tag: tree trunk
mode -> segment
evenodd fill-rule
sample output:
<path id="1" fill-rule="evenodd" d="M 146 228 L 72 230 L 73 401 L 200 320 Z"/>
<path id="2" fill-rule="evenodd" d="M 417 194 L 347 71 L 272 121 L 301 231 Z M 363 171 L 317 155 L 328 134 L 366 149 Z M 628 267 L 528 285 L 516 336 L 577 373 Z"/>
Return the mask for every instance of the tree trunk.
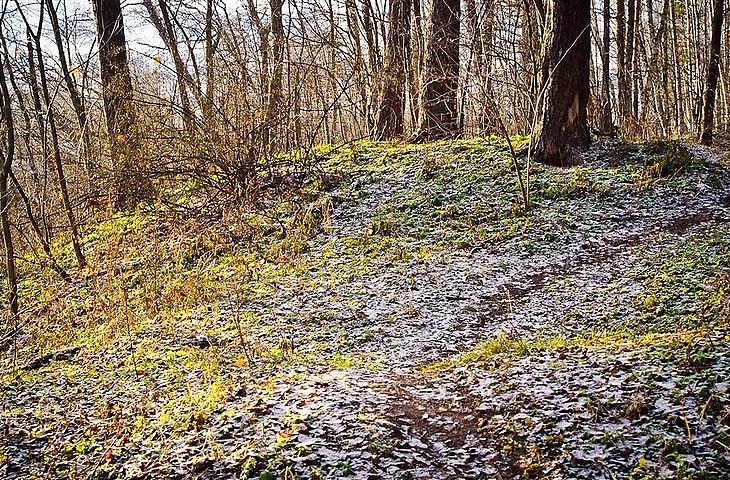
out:
<path id="1" fill-rule="evenodd" d="M 284 2 L 283 0 L 270 0 L 271 17 L 270 26 L 270 31 L 273 37 L 272 48 L 272 71 L 269 79 L 267 91 L 267 100 L 265 118 L 265 133 L 264 144 L 268 147 L 271 141 L 271 133 L 275 126 L 281 124 L 281 118 L 278 118 L 281 112 L 281 104 L 283 100 L 283 63 L 284 41 L 284 34 L 282 10 Z"/>
<path id="2" fill-rule="evenodd" d="M 453 138 L 459 135 L 459 120 L 457 94 L 459 79 L 459 58 L 460 0 L 433 0 L 432 5 L 430 26 L 431 30 L 428 42 L 420 111 L 420 127 L 413 140 L 417 142 Z"/>
<path id="3" fill-rule="evenodd" d="M 177 37 L 171 21 L 169 17 L 167 6 L 164 0 L 160 0 L 158 4 L 160 9 L 159 12 L 151 0 L 143 0 L 142 2 L 148 13 L 150 20 L 165 44 L 172 57 L 178 82 L 178 84 L 183 123 L 188 134 L 193 134 L 195 126 L 195 117 L 190 104 L 190 99 L 188 95 L 188 87 L 192 84 L 186 64 L 185 64 L 179 51 Z"/>
<path id="4" fill-rule="evenodd" d="M 627 79 L 626 64 L 626 8 L 625 0 L 617 0 L 616 15 L 617 30 L 616 34 L 617 58 L 617 124 L 621 126 L 626 114 L 626 102 L 625 95 Z"/>
<path id="5" fill-rule="evenodd" d="M 216 81 L 214 60 L 220 34 L 216 33 L 215 40 L 213 30 L 213 21 L 214 9 L 213 0 L 206 0 L 205 29 L 205 50 L 206 72 L 206 83 L 204 101 L 202 106 L 204 123 L 207 129 L 213 128 L 214 113 L 214 105 L 215 81 Z"/>
<path id="6" fill-rule="evenodd" d="M 11 180 L 22 200 L 25 206 L 27 216 L 32 229 L 33 229 L 41 243 L 42 248 L 48 259 L 51 268 L 58 273 L 65 280 L 69 282 L 71 278 L 57 262 L 51 250 L 50 245 L 39 224 L 33 211 L 31 200 L 22 187 L 13 172 L 12 167 L 9 174 Z M 22 135 L 27 149 L 31 149 L 30 136 L 32 125 L 27 106 L 23 100 L 23 95 L 16 81 L 12 70 L 8 70 L 6 80 L 11 85 L 18 103 L 18 108 L 24 117 L 25 123 L 25 131 Z M 32 156 L 28 155 L 30 166 L 33 173 L 32 177 L 33 185 L 38 186 L 39 182 L 36 172 L 37 168 Z M 8 58 L 10 57 L 6 40 L 1 34 L 0 36 L 0 43 L 2 47 L 3 54 Z"/>
<path id="7" fill-rule="evenodd" d="M 8 281 L 8 301 L 12 315 L 17 316 L 19 311 L 17 278 L 11 230 L 8 215 L 9 198 L 8 183 L 14 157 L 14 128 L 11 104 L 11 99 L 4 71 L 5 65 L 0 62 L 0 108 L 2 112 L 2 122 L 5 126 L 5 152 L 0 151 L 0 160 L 2 164 L 0 170 L 0 225 L 2 229 L 5 251 L 5 258 L 6 274 Z"/>
<path id="8" fill-rule="evenodd" d="M 423 29 L 423 19 L 422 4 L 421 0 L 412 0 L 413 28 L 411 43 L 411 58 L 409 62 L 408 75 L 408 88 L 410 119 L 411 128 L 415 131 L 418 126 L 418 119 L 420 116 L 420 98 L 422 73 L 424 70 L 424 61 L 425 41 Z"/>
<path id="9" fill-rule="evenodd" d="M 611 104 L 610 83 L 610 51 L 611 25 L 610 4 L 610 0 L 604 0 L 603 7 L 603 42 L 601 55 L 602 63 L 602 107 L 600 125 L 600 129 L 603 134 L 608 135 L 613 134 L 613 125 Z"/>
<path id="10" fill-rule="evenodd" d="M 49 132 L 52 149 L 52 153 L 62 201 L 71 231 L 72 244 L 78 265 L 83 268 L 86 264 L 86 260 L 81 249 L 77 225 L 70 199 L 68 188 L 62 161 L 55 117 L 55 111 L 50 92 L 42 49 L 41 38 L 45 16 L 45 9 L 41 9 L 38 19 L 37 33 L 33 34 L 26 17 L 22 17 L 26 26 L 28 38 L 28 59 L 30 71 L 33 77 L 31 83 L 31 92 L 37 112 L 38 120 L 38 128 L 41 133 L 42 147 L 44 160 L 47 159 L 48 149 L 47 144 Z M 37 54 L 37 73 L 36 73 L 35 60 Z M 45 112 L 45 118 L 43 118 L 41 106 Z M 50 243 L 47 235 L 44 242 Z M 40 81 L 40 87 L 37 81 L 36 74 Z"/>
<path id="11" fill-rule="evenodd" d="M 635 5 L 636 10 L 634 20 L 634 32 L 632 44 L 633 48 L 632 62 L 630 66 L 630 71 L 632 87 L 631 95 L 631 113 L 632 127 L 635 128 L 639 118 L 639 95 L 641 91 L 641 87 L 643 80 L 638 74 L 640 62 L 640 54 L 645 54 L 645 47 L 643 40 L 641 27 L 642 15 L 641 10 L 642 4 L 642 0 L 636 0 Z"/>
<path id="12" fill-rule="evenodd" d="M 377 111 L 374 110 L 379 107 L 375 104 L 380 97 L 379 92 L 379 82 L 371 80 L 380 78 L 380 64 L 378 48 L 376 41 L 377 32 L 375 27 L 375 23 L 372 6 L 369 0 L 363 0 L 361 15 L 362 17 L 363 31 L 367 47 L 368 61 L 368 69 L 371 87 L 370 92 L 370 101 L 367 112 L 367 124 L 368 130 L 373 130 L 375 127 Z"/>
<path id="13" fill-rule="evenodd" d="M 58 59 L 64 79 L 79 126 L 83 149 L 83 157 L 85 158 L 88 170 L 91 157 L 91 143 L 87 121 L 86 107 L 80 94 L 69 67 L 64 46 L 56 8 L 53 3 L 53 0 L 46 0 L 46 4 L 58 52 Z"/>
<path id="14" fill-rule="evenodd" d="M 410 54 L 410 38 L 411 0 L 391 0 L 389 19 L 390 26 L 387 40 L 385 66 L 383 72 L 382 98 L 379 104 L 375 135 L 377 140 L 393 139 L 403 135 L 404 127 L 404 117 L 406 101 L 407 64 Z"/>
<path id="15" fill-rule="evenodd" d="M 675 134 L 680 134 L 684 132 L 685 123 L 684 120 L 684 113 L 681 102 L 684 96 L 682 77 L 682 70 L 680 67 L 680 60 L 682 53 L 679 49 L 678 35 L 677 14 L 676 10 L 678 5 L 673 0 L 670 4 L 670 8 L 672 31 L 672 49 L 673 55 L 672 59 L 673 71 L 673 92 L 674 96 L 673 100 L 674 108 Z"/>
<path id="16" fill-rule="evenodd" d="M 135 121 L 132 105 L 132 86 L 129 68 L 122 12 L 119 0 L 94 0 L 93 3 L 99 49 L 99 57 L 103 99 L 106 121 L 109 133 L 113 135 L 125 133 Z"/>
<path id="17" fill-rule="evenodd" d="M 354 82 L 354 86 L 357 93 L 357 100 L 353 102 L 354 115 L 351 136 L 353 133 L 359 138 L 366 136 L 370 131 L 368 124 L 368 106 L 369 108 L 367 81 L 369 77 L 367 70 L 363 53 L 361 28 L 360 13 L 354 0 L 345 0 L 345 14 L 348 34 L 352 43 L 353 53 L 352 77 Z"/>
<path id="18" fill-rule="evenodd" d="M 94 13 L 99 53 L 100 72 L 105 116 L 114 166 L 114 207 L 123 208 L 133 205 L 148 189 L 149 182 L 135 174 L 138 149 L 138 141 L 134 129 L 136 121 L 132 100 L 133 93 L 127 53 L 124 27 L 120 0 L 93 0 L 92 4 Z"/>
<path id="19" fill-rule="evenodd" d="M 590 61 L 590 2 L 586 0 L 554 0 L 552 39 L 549 52 L 550 73 L 545 111 L 535 154 L 536 159 L 548 165 L 568 166 L 577 163 L 577 154 L 587 149 L 590 143 L 590 138 L 587 125 L 587 106 L 589 95 Z"/>
<path id="20" fill-rule="evenodd" d="M 627 126 L 633 130 L 632 90 L 633 84 L 633 70 L 635 51 L 636 13 L 636 6 L 637 0 L 628 0 L 627 6 L 628 10 L 628 18 L 625 44 L 626 48 L 625 64 L 621 67 L 623 71 L 624 84 L 621 86 L 620 91 L 623 115 Z"/>
<path id="21" fill-rule="evenodd" d="M 721 44 L 722 24 L 724 13 L 724 0 L 715 0 L 712 21 L 711 48 L 708 68 L 706 80 L 706 87 L 704 95 L 704 106 L 702 127 L 702 131 L 700 139 L 703 144 L 708 145 L 712 145 L 713 135 L 714 111 L 719 71 L 720 48 Z"/>

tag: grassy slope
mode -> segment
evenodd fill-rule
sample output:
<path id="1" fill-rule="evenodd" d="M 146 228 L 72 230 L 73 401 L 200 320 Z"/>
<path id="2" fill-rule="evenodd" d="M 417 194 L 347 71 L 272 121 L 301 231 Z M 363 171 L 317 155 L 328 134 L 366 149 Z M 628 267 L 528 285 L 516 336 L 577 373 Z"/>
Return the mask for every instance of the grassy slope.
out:
<path id="1" fill-rule="evenodd" d="M 261 401 L 281 379 L 295 383 L 300 376 L 354 367 L 378 371 L 386 366 L 382 347 L 354 348 L 342 334 L 348 314 L 355 324 L 366 305 L 355 295 L 349 304 L 322 302 L 316 314 L 281 308 L 281 299 L 340 289 L 378 272 L 399 272 L 402 265 L 464 257 L 479 249 L 526 252 L 559 249 L 594 212 L 594 207 L 627 195 L 642 201 L 652 189 L 678 190 L 689 196 L 695 188 L 720 188 L 729 178 L 723 167 L 685 158 L 662 147 L 616 147 L 615 162 L 590 160 L 583 168 L 559 170 L 533 166 L 533 212 L 523 213 L 503 141 L 490 139 L 407 147 L 361 143 L 337 149 L 321 148 L 319 164 L 303 189 L 294 191 L 282 202 L 255 209 L 230 209 L 217 218 L 189 217 L 161 208 L 156 212 L 115 218 L 86 229 L 83 241 L 91 267 L 72 273 L 76 281 L 67 285 L 48 271 L 23 270 L 20 303 L 32 307 L 25 316 L 16 354 L 4 356 L 2 413 L 11 435 L 45 439 L 30 470 L 39 474 L 46 463 L 54 478 L 88 478 L 105 468 L 112 472 L 123 463 L 126 476 L 157 466 L 164 472 L 203 469 L 202 459 L 217 455 L 215 443 L 194 445 L 187 452 L 174 442 L 203 426 L 214 415 L 241 415 L 226 411 L 226 401 L 245 390 L 248 442 L 225 454 L 240 459 L 241 470 L 286 448 L 296 430 L 297 418 L 257 419 Z M 726 226 L 709 231 L 671 251 L 647 253 L 648 269 L 637 269 L 646 286 L 634 299 L 639 316 L 575 336 L 552 332 L 535 338 L 490 338 L 466 354 L 432 367 L 438 370 L 467 365 L 482 369 L 496 354 L 517 358 L 540 351 L 579 346 L 619 349 L 692 343 L 727 323 L 728 259 L 730 247 Z M 77 358 L 28 372 L 16 368 L 37 356 L 64 346 L 86 345 Z M 419 304 L 394 310 L 392 321 L 418 314 Z M 0 450 L 0 463 L 12 464 L 11 452 Z M 67 246 L 61 257 L 71 264 Z"/>

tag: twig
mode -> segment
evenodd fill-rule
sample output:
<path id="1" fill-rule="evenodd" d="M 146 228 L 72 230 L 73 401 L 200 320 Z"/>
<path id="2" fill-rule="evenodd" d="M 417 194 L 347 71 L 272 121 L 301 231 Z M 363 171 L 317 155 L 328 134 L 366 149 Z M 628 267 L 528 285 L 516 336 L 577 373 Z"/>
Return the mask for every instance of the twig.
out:
<path id="1" fill-rule="evenodd" d="M 699 418 L 699 422 L 701 422 L 705 414 L 706 410 L 713 399 L 714 399 L 715 393 L 713 392 L 709 397 L 702 409 Z"/>

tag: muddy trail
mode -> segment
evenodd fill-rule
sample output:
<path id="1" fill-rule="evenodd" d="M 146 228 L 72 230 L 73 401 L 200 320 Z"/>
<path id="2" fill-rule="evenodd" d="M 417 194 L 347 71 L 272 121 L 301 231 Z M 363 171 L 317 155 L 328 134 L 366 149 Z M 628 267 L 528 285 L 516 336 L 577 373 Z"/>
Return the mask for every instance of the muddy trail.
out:
<path id="1" fill-rule="evenodd" d="M 420 165 L 357 174 L 337 195 L 327 226 L 311 240 L 300 262 L 310 267 L 293 281 L 271 280 L 264 296 L 241 301 L 237 294 L 220 299 L 200 315 L 199 326 L 147 324 L 132 345 L 145 345 L 146 339 L 164 337 L 157 348 L 166 352 L 192 351 L 211 368 L 225 368 L 226 388 L 200 417 L 191 408 L 184 429 L 142 426 L 115 434 L 108 429 L 118 418 L 149 415 L 157 420 L 175 392 L 214 389 L 203 369 L 188 371 L 177 384 L 164 360 L 148 361 L 133 387 L 121 385 L 132 377 L 117 373 L 100 390 L 95 380 L 80 372 L 33 379 L 46 393 L 33 397 L 27 385 L 11 384 L 13 394 L 4 398 L 6 478 L 223 479 L 227 478 L 482 479 L 726 478 L 730 477 L 730 348 L 727 326 L 706 318 L 698 299 L 714 289 L 713 278 L 729 269 L 722 245 L 730 226 L 730 176 L 717 166 L 718 152 L 689 146 L 699 165 L 642 187 L 635 186 L 645 160 L 606 157 L 615 146 L 600 144 L 588 155 L 584 169 L 550 174 L 569 176 L 557 194 L 542 185 L 534 214 L 487 235 L 476 235 L 471 224 L 444 249 L 443 242 L 466 217 L 502 219 L 498 204 L 485 213 L 477 207 L 505 186 L 481 181 L 453 183 L 448 164 L 424 177 Z M 111 375 L 127 356 L 118 349 L 105 349 L 65 362 L 83 369 L 84 363 Z M 82 439 L 89 422 L 78 418 L 100 410 L 94 446 L 85 452 L 63 450 L 58 435 Z M 40 402 L 68 412 L 64 429 L 43 426 Z M 281 355 L 275 375 L 263 370 L 268 360 L 255 352 L 268 343 Z M 237 323 L 256 311 L 256 328 Z M 247 369 L 229 359 L 234 354 L 245 360 Z M 255 379 L 267 375 L 266 385 Z"/>

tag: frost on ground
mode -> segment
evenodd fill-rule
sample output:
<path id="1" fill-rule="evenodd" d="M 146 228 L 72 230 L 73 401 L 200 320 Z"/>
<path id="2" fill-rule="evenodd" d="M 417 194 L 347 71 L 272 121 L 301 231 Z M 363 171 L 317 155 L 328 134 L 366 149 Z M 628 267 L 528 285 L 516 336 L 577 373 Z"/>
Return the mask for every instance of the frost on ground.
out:
<path id="1" fill-rule="evenodd" d="M 307 221 L 322 217 L 287 261 L 254 252 L 222 258 L 205 257 L 194 267 L 226 279 L 219 293 L 190 311 L 138 320 L 107 344 L 86 337 L 80 354 L 19 375 L 8 357 L 3 378 L 0 460 L 5 478 L 225 479 L 230 478 L 493 479 L 730 478 L 730 361 L 727 293 L 730 246 L 730 179 L 719 153 L 694 146 L 597 143 L 580 168 L 561 170 L 532 167 L 533 211 L 520 213 L 514 177 L 500 141 L 471 141 L 423 147 L 354 146 L 327 166 L 346 180 L 294 213 Z M 143 257 L 124 268 L 151 276 Z"/>

